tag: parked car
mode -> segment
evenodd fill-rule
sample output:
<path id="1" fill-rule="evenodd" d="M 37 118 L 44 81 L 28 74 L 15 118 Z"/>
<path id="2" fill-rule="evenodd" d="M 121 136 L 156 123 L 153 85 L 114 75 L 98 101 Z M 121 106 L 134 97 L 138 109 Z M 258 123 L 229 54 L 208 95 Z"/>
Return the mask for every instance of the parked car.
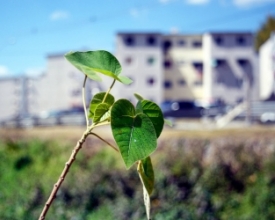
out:
<path id="1" fill-rule="evenodd" d="M 54 110 L 42 112 L 41 113 L 39 116 L 39 122 L 43 125 L 48 125 L 46 126 L 53 125 L 68 125 L 85 124 L 85 116 L 83 107 L 73 107 L 75 108 L 67 109 Z"/>
<path id="2" fill-rule="evenodd" d="M 260 119 L 261 123 L 266 124 L 271 123 L 275 123 L 275 113 L 273 112 L 267 112 L 263 113 L 260 117 Z"/>
<path id="3" fill-rule="evenodd" d="M 161 105 L 161 107 L 164 117 L 169 118 L 197 118 L 201 117 L 204 109 L 203 107 L 198 105 L 194 102 L 192 101 L 164 101 Z"/>

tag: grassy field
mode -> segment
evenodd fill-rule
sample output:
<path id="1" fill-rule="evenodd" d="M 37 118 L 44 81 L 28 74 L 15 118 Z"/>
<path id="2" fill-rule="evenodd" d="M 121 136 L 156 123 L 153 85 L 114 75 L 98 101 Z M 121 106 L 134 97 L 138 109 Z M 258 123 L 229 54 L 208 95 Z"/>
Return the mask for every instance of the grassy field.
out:
<path id="1" fill-rule="evenodd" d="M 267 219 L 275 219 L 275 127 L 257 127 L 215 130 L 174 130 L 169 128 L 165 129 L 159 141 L 159 147 L 152 157 L 156 178 L 155 189 L 152 196 L 152 212 L 154 220 L 201 219 L 238 219 L 242 220 Z M 75 127 L 57 127 L 53 128 L 41 128 L 21 130 L 11 129 L 0 129 L 0 219 L 24 219 L 28 220 L 37 219 L 53 185 L 57 180 L 76 142 L 85 128 Z M 48 219 L 111 220 L 117 219 L 122 220 L 131 219 L 135 220 L 146 219 L 142 196 L 142 190 L 135 167 L 127 171 L 124 166 L 119 155 L 99 140 L 90 137 L 77 157 L 49 213 Z M 106 127 L 98 129 L 97 133 L 111 141 L 111 131 Z"/>

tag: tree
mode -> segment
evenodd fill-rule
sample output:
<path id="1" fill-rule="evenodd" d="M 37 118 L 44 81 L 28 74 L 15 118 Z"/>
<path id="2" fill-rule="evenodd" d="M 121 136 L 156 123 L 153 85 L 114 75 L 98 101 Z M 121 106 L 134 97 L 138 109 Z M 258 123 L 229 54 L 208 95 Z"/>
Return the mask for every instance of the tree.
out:
<path id="1" fill-rule="evenodd" d="M 262 44 L 263 44 L 269 39 L 271 34 L 274 30 L 275 33 L 275 17 L 269 16 L 268 16 L 266 21 L 257 32 L 256 35 L 255 43 L 255 47 L 256 51 L 259 51 L 260 48 Z"/>

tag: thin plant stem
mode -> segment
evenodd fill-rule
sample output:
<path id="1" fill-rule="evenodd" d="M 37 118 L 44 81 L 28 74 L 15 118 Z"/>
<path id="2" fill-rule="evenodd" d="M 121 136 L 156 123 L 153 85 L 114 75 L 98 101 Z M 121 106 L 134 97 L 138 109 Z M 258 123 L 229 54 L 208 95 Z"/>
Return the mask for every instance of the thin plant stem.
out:
<path id="1" fill-rule="evenodd" d="M 71 166 L 75 159 L 77 154 L 82 147 L 82 146 L 89 134 L 90 134 L 91 130 L 89 129 L 84 132 L 81 138 L 77 143 L 71 154 L 71 155 L 69 159 L 65 164 L 65 166 L 58 180 L 54 185 L 51 193 L 46 203 L 45 204 L 43 209 L 40 215 L 39 220 L 44 220 L 46 217 L 46 215 L 52 203 L 55 198 L 57 193 L 67 174 L 68 173 Z"/>
<path id="2" fill-rule="evenodd" d="M 116 151 L 119 152 L 119 150 L 113 145 L 109 142 L 104 139 L 97 134 L 92 132 L 88 133 L 95 136 L 104 142 Z"/>
<path id="3" fill-rule="evenodd" d="M 110 87 L 106 93 L 103 99 L 102 103 L 104 103 L 108 95 L 113 87 L 115 83 L 116 79 L 114 79 Z"/>
<path id="4" fill-rule="evenodd" d="M 98 124 L 93 124 L 84 132 L 82 136 L 78 141 L 74 149 L 73 150 L 69 159 L 65 164 L 65 166 L 58 180 L 54 185 L 51 193 L 46 203 L 45 204 L 43 209 L 40 215 L 39 220 L 44 220 L 46 217 L 46 215 L 55 198 L 57 193 L 65 178 L 72 164 L 75 160 L 77 154 L 82 147 L 83 144 L 88 136 L 91 134 L 97 137 L 106 143 L 110 146 L 117 151 L 118 151 L 118 149 L 110 144 L 110 143 L 106 141 L 98 135 L 92 132 L 91 131 L 96 127 L 107 124 L 105 123 L 100 123 Z"/>
<path id="5" fill-rule="evenodd" d="M 87 111 L 86 104 L 86 99 L 85 90 L 85 86 L 87 78 L 87 77 L 86 73 L 85 76 L 82 89 L 82 98 L 83 106 L 85 114 L 86 124 L 87 128 L 89 127 L 89 123 Z"/>

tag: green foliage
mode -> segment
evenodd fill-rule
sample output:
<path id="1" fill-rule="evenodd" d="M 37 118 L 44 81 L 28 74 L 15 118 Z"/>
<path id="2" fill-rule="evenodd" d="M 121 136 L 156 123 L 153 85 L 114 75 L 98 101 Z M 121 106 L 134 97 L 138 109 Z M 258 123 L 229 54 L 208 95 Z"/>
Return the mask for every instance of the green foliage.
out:
<path id="1" fill-rule="evenodd" d="M 265 22 L 257 32 L 256 34 L 255 45 L 256 50 L 259 51 L 259 49 L 261 46 L 263 44 L 269 39 L 272 32 L 275 32 L 275 17 L 269 16 Z"/>
<path id="2" fill-rule="evenodd" d="M 235 220 L 258 219 L 265 220 L 274 219 L 275 207 L 275 186 L 274 182 L 275 154 L 275 140 L 269 141 L 264 137 L 256 140 L 246 137 L 242 145 L 236 141 L 220 139 L 208 141 L 179 138 L 162 142 L 157 154 L 153 154 L 151 158 L 154 168 L 162 172 L 155 172 L 155 183 L 154 190 L 151 196 L 151 207 L 154 220 L 167 220 L 184 219 L 197 220 L 208 219 Z M 90 153 L 87 149 L 79 154 L 57 196 L 48 214 L 46 219 L 64 219 L 99 220 L 105 219 L 136 220 L 145 219 L 145 211 L 141 204 L 142 199 L 141 186 L 135 182 L 140 181 L 135 169 L 125 172 L 123 163 L 119 155 L 113 153 L 112 149 L 104 145 L 93 144 L 91 147 L 99 150 Z M 43 201 L 47 199 L 48 193 L 52 185 L 56 180 L 60 171 L 57 167 L 64 166 L 72 146 L 65 146 L 60 142 L 45 142 L 37 140 L 27 141 L 9 141 L 0 143 L 0 183 L 2 187 L 0 193 L 0 219 L 15 219 L 36 220 L 43 205 Z M 16 164 L 27 156 L 31 160 L 18 170 Z M 217 153 L 211 159 L 208 155 L 213 151 Z M 242 191 L 237 187 L 243 185 Z M 210 163 L 205 162 L 209 158 Z"/>
<path id="3" fill-rule="evenodd" d="M 140 175 L 140 177 L 142 180 L 143 184 L 147 191 L 149 195 L 151 195 L 153 191 L 154 187 L 154 172 L 152 164 L 151 159 L 152 158 L 148 157 L 144 159 L 138 164 L 138 168 L 137 168 Z"/>
<path id="4" fill-rule="evenodd" d="M 129 168 L 136 162 L 145 158 L 151 154 L 155 150 L 157 146 L 157 138 L 155 129 L 153 124 L 149 117 L 145 114 L 140 112 L 136 113 L 136 111 L 134 107 L 130 101 L 122 99 L 115 102 L 111 110 L 111 126 L 114 138 L 120 150 L 123 159 L 127 168 Z"/>
<path id="5" fill-rule="evenodd" d="M 113 96 L 104 92 L 100 92 L 102 93 L 97 93 L 93 98 L 90 104 L 89 111 L 89 118 L 93 119 L 95 123 L 105 119 L 105 117 L 103 116 L 109 117 L 108 113 L 115 100 Z M 105 97 L 105 101 L 104 99 Z"/>
<path id="6" fill-rule="evenodd" d="M 136 110 L 138 112 L 143 113 L 148 116 L 151 121 L 152 122 L 155 129 L 156 135 L 158 137 L 159 137 L 162 131 L 164 124 L 164 118 L 161 110 L 157 104 L 148 100 L 141 100 L 137 103 Z"/>
<path id="7" fill-rule="evenodd" d="M 106 124 L 111 123 L 111 127 L 113 135 L 125 164 L 128 170 L 134 163 L 139 164 L 138 169 L 139 175 L 144 188 L 144 200 L 146 209 L 147 219 L 150 219 L 150 199 L 149 195 L 152 193 L 154 185 L 154 173 L 152 164 L 149 155 L 157 148 L 157 139 L 160 135 L 162 131 L 164 122 L 163 116 L 160 108 L 154 103 L 144 99 L 139 95 L 135 95 L 139 101 L 138 102 L 136 108 L 128 100 L 122 99 L 115 102 L 115 98 L 109 93 L 117 80 L 125 84 L 129 84 L 132 82 L 129 78 L 120 75 L 122 69 L 118 60 L 111 53 L 101 50 L 99 51 L 75 52 L 71 52 L 65 55 L 66 59 L 74 65 L 78 69 L 84 73 L 85 75 L 82 91 L 85 91 L 85 85 L 87 77 L 93 80 L 100 81 L 99 73 L 110 77 L 114 79 L 108 91 L 99 93 L 94 96 L 90 103 L 89 112 L 89 116 L 87 113 L 85 100 L 85 96 L 83 93 L 83 105 L 85 110 L 86 122 L 87 127 L 85 131 L 74 149 L 50 195 L 48 200 L 42 211 L 39 219 L 45 219 L 48 211 L 53 202 L 60 187 L 77 155 L 88 135 L 94 135 L 109 145 L 118 152 L 118 149 L 92 131 L 97 127 Z M 21 169 L 26 166 L 32 163 L 32 158 L 26 157 L 20 159 L 16 165 L 17 169 Z M 97 198 L 97 201 L 87 205 L 94 209 L 101 198 Z M 91 125 L 89 119 L 93 119 Z M 101 196 L 94 193 L 93 196 Z M 110 215 L 110 218 L 114 217 Z"/>
<path id="8" fill-rule="evenodd" d="M 70 62 L 77 68 L 86 75 L 93 80 L 99 81 L 101 79 L 99 75 L 96 73 L 100 73 L 106 75 L 123 83 L 124 84 L 129 84 L 133 81 L 132 80 L 124 76 L 120 76 L 121 70 L 121 66 L 119 62 L 112 54 L 108 52 L 103 50 L 102 50 L 97 51 L 77 52 L 72 52 L 68 53 L 65 55 L 66 59 Z"/>

